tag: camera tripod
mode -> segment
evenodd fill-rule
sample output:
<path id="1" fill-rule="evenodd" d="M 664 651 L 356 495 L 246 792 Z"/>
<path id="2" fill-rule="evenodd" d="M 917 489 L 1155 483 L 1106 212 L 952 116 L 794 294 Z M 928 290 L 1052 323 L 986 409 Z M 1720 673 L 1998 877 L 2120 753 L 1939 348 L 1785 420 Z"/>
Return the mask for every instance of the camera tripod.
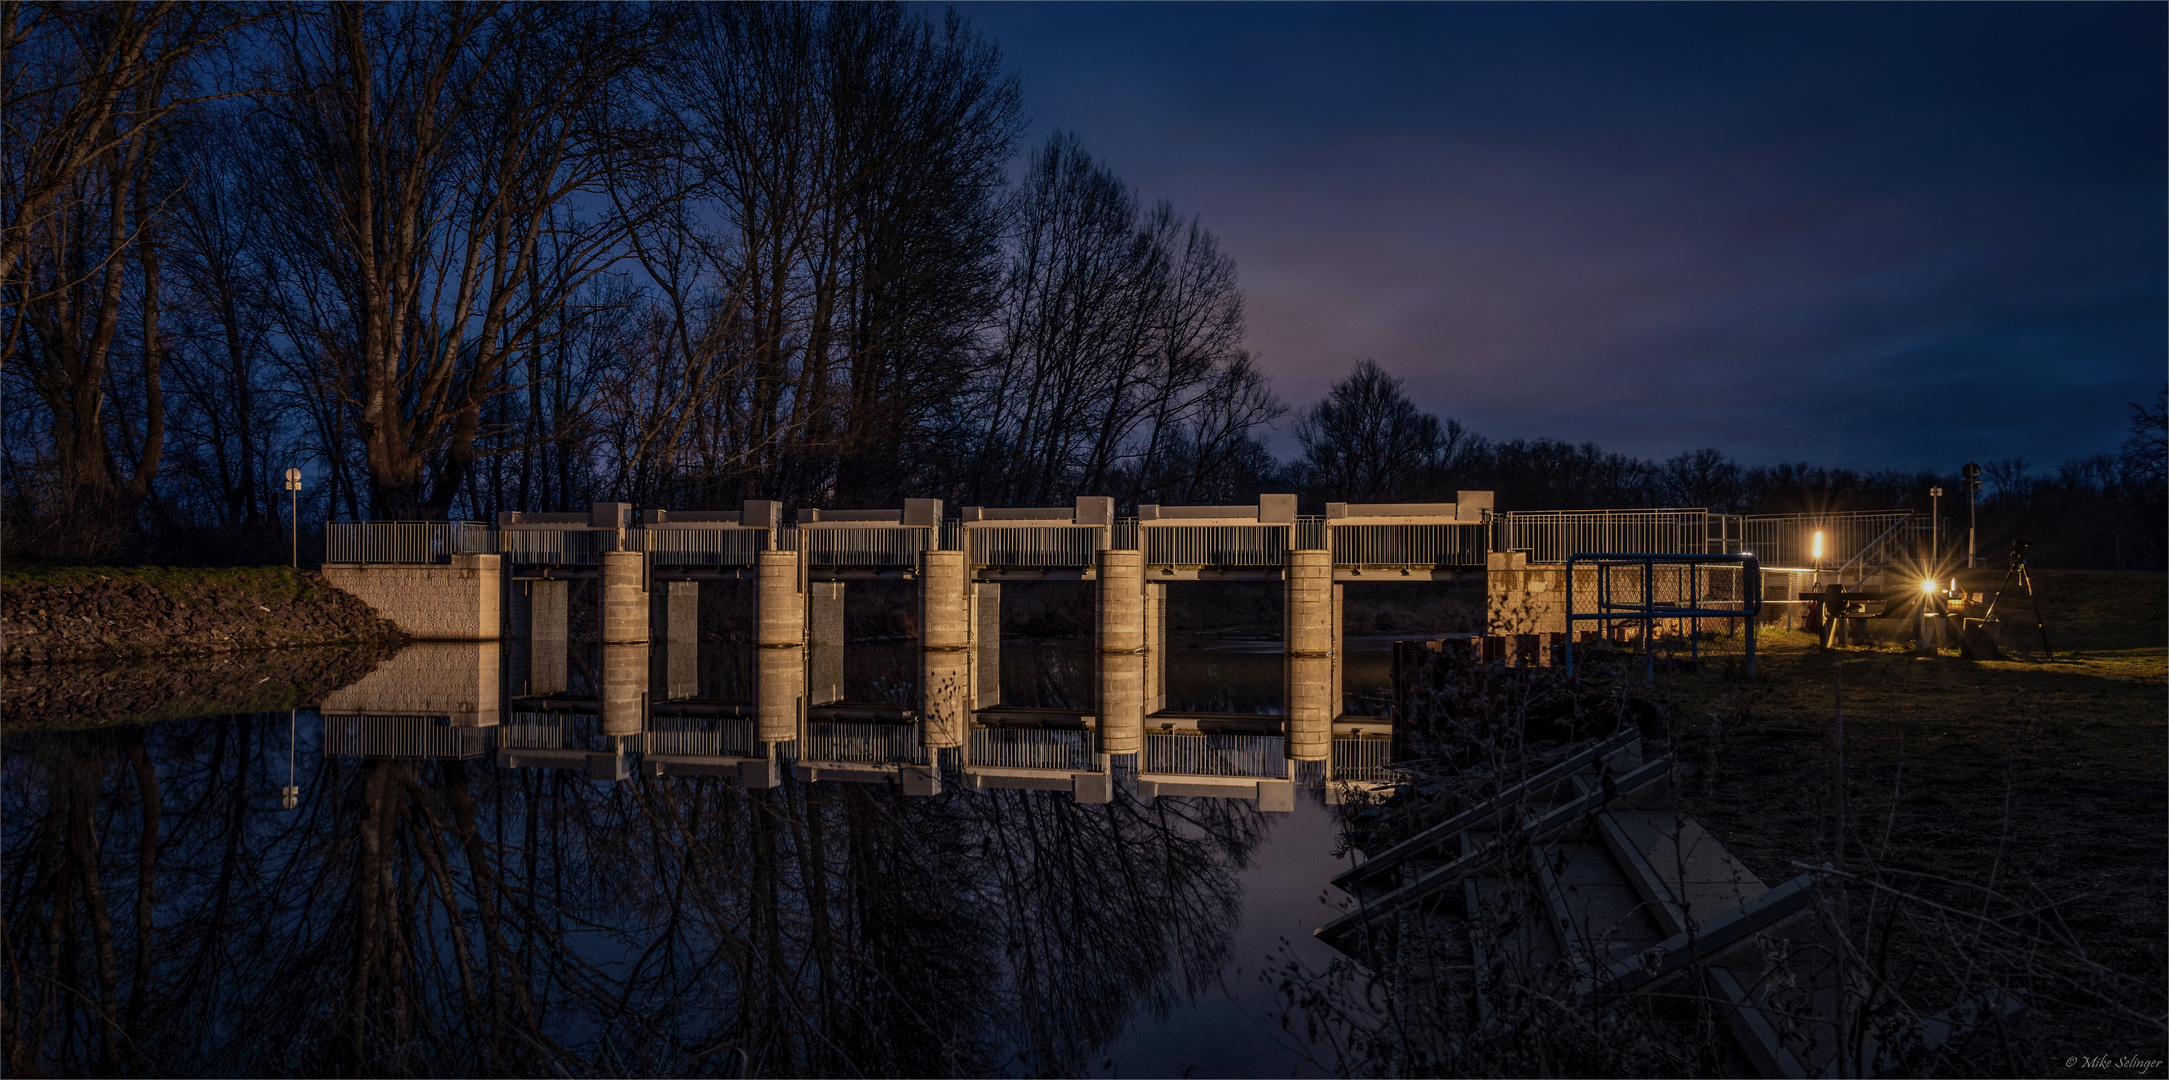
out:
<path id="1" fill-rule="evenodd" d="M 1967 657 L 1976 657 L 1976 645 L 1985 646 L 1979 650 L 1991 658 L 1997 655 L 1994 645 L 1984 639 L 1982 632 L 1987 625 L 1998 622 L 1996 610 L 2014 578 L 2021 584 L 2032 607 L 2044 654 L 2047 659 L 2053 659 L 2038 599 L 2031 582 L 2024 550 L 2028 542 L 2022 538 L 2013 542 L 2006 575 L 1981 619 L 1964 619 L 1960 643 Z"/>

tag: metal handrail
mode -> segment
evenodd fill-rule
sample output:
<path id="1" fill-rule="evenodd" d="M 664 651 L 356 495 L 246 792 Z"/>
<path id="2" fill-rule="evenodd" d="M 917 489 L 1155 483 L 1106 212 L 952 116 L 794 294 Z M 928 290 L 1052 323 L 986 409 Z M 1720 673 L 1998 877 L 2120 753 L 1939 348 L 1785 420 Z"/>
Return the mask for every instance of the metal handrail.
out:
<path id="1" fill-rule="evenodd" d="M 1288 774 L 1284 737 L 1277 735 L 1242 735 L 1193 732 L 1149 732 L 1145 732 L 1145 750 L 1139 772 L 1148 775 L 1172 775 L 1283 778 Z"/>
<path id="2" fill-rule="evenodd" d="M 1260 526 L 1250 525 L 1169 526 L 1140 526 L 1144 565 L 1158 567 L 1277 569 L 1285 567 L 1291 527 L 1279 525 Z"/>
<path id="3" fill-rule="evenodd" d="M 963 530 L 967 539 L 968 560 L 974 567 L 1021 567 L 1080 568 L 1093 566 L 1098 552 L 1105 544 L 1105 526 L 1064 524 L 983 526 L 975 524 Z"/>
<path id="4" fill-rule="evenodd" d="M 912 568 L 918 565 L 921 552 L 939 549 L 938 529 L 920 526 L 829 528 L 802 526 L 796 530 L 796 548 L 804 553 L 806 565 L 815 568 Z"/>
<path id="5" fill-rule="evenodd" d="M 1338 568 L 1427 568 L 1482 567 L 1486 561 L 1484 529 L 1478 524 L 1334 525 L 1331 529 L 1332 564 Z"/>
<path id="6" fill-rule="evenodd" d="M 1491 551 L 1527 551 L 1529 562 L 1560 563 L 1578 551 L 1635 551 L 1684 554 L 1705 553 L 1708 545 L 1708 511 L 1702 508 L 1652 508 L 1623 510 L 1507 512 L 1486 513 L 1492 530 Z"/>
<path id="7" fill-rule="evenodd" d="M 1094 752 L 1093 733 L 1085 730 L 1024 729 L 973 727 L 970 732 L 968 758 L 969 765 L 994 768 L 1022 768 L 1077 772 L 1100 771 L 1099 758 Z"/>
<path id="8" fill-rule="evenodd" d="M 522 528 L 501 530 L 497 535 L 498 547 L 508 565 L 586 566 L 599 564 L 603 553 L 619 550 L 622 538 L 616 529 L 600 530 L 584 528 Z M 625 545 L 632 550 L 631 544 L 639 541 L 633 540 Z M 642 530 L 628 530 L 629 535 Z"/>
<path id="9" fill-rule="evenodd" d="M 325 563 L 342 564 L 430 565 L 448 562 L 453 555 L 486 554 L 494 551 L 492 530 L 482 523 L 467 521 L 420 522 L 402 521 L 367 521 L 359 522 L 330 522 L 325 525 Z"/>
<path id="10" fill-rule="evenodd" d="M 825 763 L 898 764 L 930 764 L 929 750 L 921 744 L 917 725 L 854 721 L 809 721 L 806 725 L 806 736 L 799 749 L 798 761 L 816 765 Z"/>
<path id="11" fill-rule="evenodd" d="M 1868 561 L 1871 554 L 1876 555 L 1873 572 L 1879 572 L 1889 562 L 1889 555 L 1885 548 L 1890 545 L 1893 537 L 1905 531 L 1910 531 L 1912 512 L 1907 511 L 1891 525 L 1838 568 L 1837 575 L 1840 585 L 1844 582 L 1847 571 L 1859 564 L 1854 584 L 1864 583 L 1870 572 Z"/>
<path id="12" fill-rule="evenodd" d="M 660 566 L 705 565 L 743 567 L 755 565 L 757 551 L 766 549 L 768 529 L 756 528 L 652 528 L 629 530 L 626 535 L 626 549 L 648 552 L 652 564 Z"/>

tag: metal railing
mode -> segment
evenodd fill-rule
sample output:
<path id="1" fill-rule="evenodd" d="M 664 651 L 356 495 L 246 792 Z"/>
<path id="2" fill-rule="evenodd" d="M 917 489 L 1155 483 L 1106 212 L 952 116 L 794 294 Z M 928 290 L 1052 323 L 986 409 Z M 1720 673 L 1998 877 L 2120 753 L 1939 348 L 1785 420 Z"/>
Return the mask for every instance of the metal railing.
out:
<path id="1" fill-rule="evenodd" d="M 1138 518 L 1116 518 L 1108 541 L 1108 547 L 1113 550 L 1139 550 L 1139 527 Z"/>
<path id="2" fill-rule="evenodd" d="M 688 756 L 755 758 L 764 756 L 757 743 L 754 720 L 741 717 L 681 717 L 651 716 L 645 735 L 644 751 L 648 753 Z"/>
<path id="3" fill-rule="evenodd" d="M 323 752 L 326 757 L 411 758 L 467 759 L 489 753 L 493 728 L 450 725 L 448 717 L 349 715 L 324 714 Z"/>
<path id="4" fill-rule="evenodd" d="M 1146 566 L 1169 567 L 1252 569 L 1279 569 L 1285 566 L 1291 529 L 1287 526 L 1229 525 L 1211 526 L 1155 526 L 1139 527 L 1144 545 L 1143 561 Z"/>
<path id="5" fill-rule="evenodd" d="M 1015 567 L 1082 568 L 1093 566 L 1105 532 L 1101 526 L 1060 525 L 1056 526 L 975 526 L 964 530 L 968 540 L 968 560 L 974 567 Z"/>
<path id="6" fill-rule="evenodd" d="M 1293 544 L 1296 550 L 1325 550 L 1329 544 L 1329 536 L 1325 518 L 1321 516 L 1298 516 L 1295 522 Z"/>
<path id="7" fill-rule="evenodd" d="M 1841 584 L 1850 575 L 1856 586 L 1864 584 L 1868 578 L 1880 574 L 1885 567 L 1902 552 L 1915 544 L 1919 534 L 1930 530 L 1912 525 L 1912 514 L 1908 514 L 1893 523 L 1881 534 L 1870 541 L 1838 568 L 1837 575 Z"/>
<path id="8" fill-rule="evenodd" d="M 1392 746 L 1391 737 L 1335 736 L 1331 743 L 1332 766 L 1331 775 L 1332 779 L 1366 782 L 1383 782 L 1395 779 L 1398 774 L 1390 767 Z"/>
<path id="9" fill-rule="evenodd" d="M 1361 525 L 1332 527 L 1333 564 L 1337 567 L 1360 568 L 1426 568 L 1483 567 L 1486 562 L 1486 539 L 1482 525 Z"/>
<path id="10" fill-rule="evenodd" d="M 1747 516 L 1741 519 L 1740 549 L 1753 554 L 1763 565 L 1796 568 L 1847 566 L 1895 528 L 1905 525 L 1914 515 L 1910 509 L 1845 513 Z M 1824 535 L 1820 560 L 1816 558 L 1814 540 L 1817 533 Z"/>
<path id="11" fill-rule="evenodd" d="M 831 763 L 928 764 L 930 760 L 927 748 L 920 744 L 919 729 L 914 725 L 851 721 L 811 721 L 807 723 L 807 735 L 799 747 L 798 760 L 811 764 Z"/>
<path id="12" fill-rule="evenodd" d="M 1579 552 L 1623 552 L 1681 554 L 1707 554 L 1710 539 L 1707 510 L 1696 508 L 1666 508 L 1658 509 L 1518 512 L 1491 514 L 1491 551 L 1527 550 L 1530 563 L 1560 563 Z"/>
<path id="13" fill-rule="evenodd" d="M 453 555 L 491 553 L 491 529 L 478 522 L 371 522 L 334 522 L 326 524 L 325 563 L 430 565 L 448 562 Z"/>
<path id="14" fill-rule="evenodd" d="M 939 540 L 938 531 L 930 527 L 900 527 L 832 528 L 802 527 L 796 530 L 797 549 L 804 554 L 806 565 L 813 568 L 853 568 L 868 569 L 913 568 L 918 566 L 920 553 L 933 548 Z"/>
<path id="15" fill-rule="evenodd" d="M 601 554 L 619 549 L 620 537 L 616 530 L 518 528 L 501 530 L 497 533 L 498 548 L 507 564 L 517 566 L 574 566 L 599 565 Z"/>
<path id="16" fill-rule="evenodd" d="M 973 727 L 970 732 L 968 764 L 976 766 L 1036 769 L 1076 772 L 1098 771 L 1098 758 L 1094 751 L 1093 733 L 1085 730 Z"/>
<path id="17" fill-rule="evenodd" d="M 1147 731 L 1145 735 L 1145 749 L 1141 773 L 1183 775 L 1285 778 L 1288 772 L 1284 737 L 1276 735 L 1246 735 Z"/>
<path id="18" fill-rule="evenodd" d="M 546 750 L 585 749 L 590 745 L 600 718 L 592 714 L 522 712 L 513 714 L 498 730 L 498 746 L 503 749 L 520 750 Z"/>
<path id="19" fill-rule="evenodd" d="M 628 548 L 647 552 L 654 566 L 706 566 L 749 567 L 756 563 L 755 553 L 766 548 L 768 530 L 761 528 L 650 528 L 627 532 Z"/>

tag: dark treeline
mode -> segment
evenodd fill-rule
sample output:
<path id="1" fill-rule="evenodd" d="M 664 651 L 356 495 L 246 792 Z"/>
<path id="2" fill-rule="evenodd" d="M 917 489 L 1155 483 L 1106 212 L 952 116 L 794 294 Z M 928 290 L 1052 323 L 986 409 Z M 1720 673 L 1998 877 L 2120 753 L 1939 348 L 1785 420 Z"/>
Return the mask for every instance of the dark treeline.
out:
<path id="1" fill-rule="evenodd" d="M 891 787 L 818 783 L 751 792 L 720 780 L 643 777 L 629 785 L 597 786 L 582 773 L 501 769 L 480 761 L 325 760 L 306 717 L 295 748 L 285 713 L 8 736 L 0 807 L 8 818 L 0 899 L 8 974 L 0 1005 L 11 1075 L 818 1075 L 1074 1075 L 1138 1013 L 1163 1012 L 1210 985 L 1226 958 L 1240 902 L 1238 874 L 1265 830 L 1256 810 L 1226 799 L 1078 804 L 1062 793 L 1007 791 L 904 798 Z M 300 806 L 278 809 L 295 754 Z"/>
<path id="2" fill-rule="evenodd" d="M 852 508 L 929 495 L 957 504 L 1034 505 L 1105 493 L 1122 504 L 1242 502 L 1275 487 L 1353 501 L 1413 500 L 1462 487 L 1495 489 L 1507 509 L 1691 504 L 1726 510 L 1920 506 L 1931 478 L 1789 467 L 1743 469 L 1706 449 L 1657 464 L 1550 440 L 1492 442 L 1414 409 L 1387 375 L 1366 364 L 1296 421 L 1302 456 L 1277 463 L 1259 436 L 1288 412 L 1246 350 L 1235 264 L 1197 219 L 1137 193 L 1067 133 L 1025 146 L 1018 88 L 994 45 L 957 18 L 887 5 L 83 4 L 0 1 L 6 85 L 0 331 L 7 396 L 0 475 L 9 556 L 35 561 L 275 559 L 286 516 L 285 468 L 304 469 L 303 520 L 485 518 L 502 509 L 565 510 L 608 498 L 675 508 L 732 507 L 745 497 Z M 1998 486 L 2004 520 L 2114 518 L 2092 563 L 2160 565 L 2159 454 L 2135 472 L 2128 454 Z"/>
<path id="3" fill-rule="evenodd" d="M 1364 360 L 1295 421 L 1300 457 L 1264 482 L 1303 492 L 1312 508 L 1326 501 L 1407 502 L 1452 500 L 1457 489 L 1492 490 L 1501 510 L 1571 510 L 1648 507 L 1698 507 L 1730 514 L 1786 514 L 1911 509 L 1927 515 L 1933 508 L 1955 530 L 1966 527 L 1966 494 L 1956 463 L 1947 472 L 1865 471 L 1798 464 L 1744 467 L 1714 448 L 1703 448 L 1656 462 L 1551 439 L 1492 441 L 1424 412 L 1406 396 L 1398 379 Z M 2149 405 L 2134 403 L 2120 448 L 2061 463 L 2046 475 L 2019 457 L 1984 461 L 1979 509 L 1980 551 L 1996 566 L 2018 536 L 2031 540 L 2030 557 L 2037 565 L 2087 569 L 2169 569 L 2169 442 L 2169 390 Z"/>

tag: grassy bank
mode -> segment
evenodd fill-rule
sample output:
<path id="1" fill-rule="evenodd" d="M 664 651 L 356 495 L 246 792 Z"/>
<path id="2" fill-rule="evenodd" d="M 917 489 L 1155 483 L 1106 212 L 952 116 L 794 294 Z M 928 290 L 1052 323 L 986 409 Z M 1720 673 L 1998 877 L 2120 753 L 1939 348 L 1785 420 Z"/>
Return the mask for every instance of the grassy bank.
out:
<path id="1" fill-rule="evenodd" d="M 36 663 L 99 661 L 400 639 L 400 631 L 358 599 L 330 585 L 316 572 L 286 568 L 60 567 L 10 571 L 0 577 L 0 623 L 6 661 Z"/>

